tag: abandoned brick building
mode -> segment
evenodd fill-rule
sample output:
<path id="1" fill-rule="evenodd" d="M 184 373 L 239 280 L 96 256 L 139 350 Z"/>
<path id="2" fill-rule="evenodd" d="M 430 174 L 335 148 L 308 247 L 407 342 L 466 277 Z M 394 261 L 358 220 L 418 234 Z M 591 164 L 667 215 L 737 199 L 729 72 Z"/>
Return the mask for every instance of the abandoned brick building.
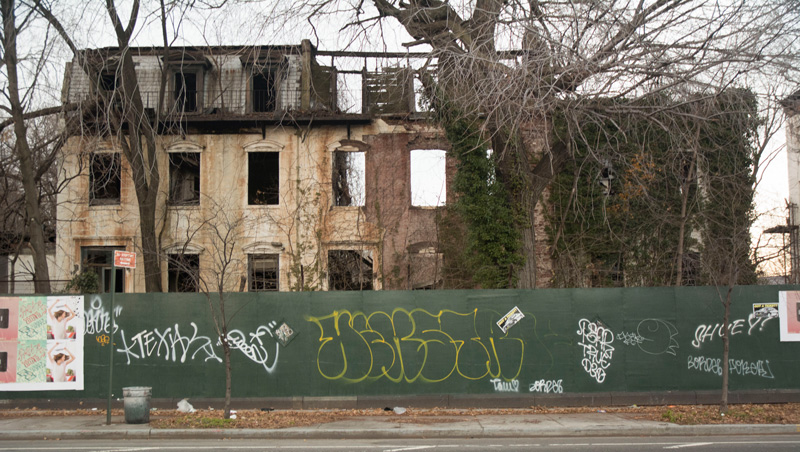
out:
<path id="1" fill-rule="evenodd" d="M 162 265 L 160 278 L 165 291 L 196 291 L 202 283 L 220 276 L 221 254 L 227 261 L 225 287 L 226 291 L 394 289 L 434 288 L 441 283 L 442 256 L 437 247 L 436 213 L 452 194 L 445 189 L 455 167 L 445 156 L 447 145 L 438 131 L 415 114 L 414 86 L 401 67 L 352 71 L 336 70 L 334 52 L 319 52 L 306 40 L 300 45 L 253 47 L 169 48 L 133 48 L 132 52 L 142 101 L 150 118 L 160 118 L 156 157 L 161 173 L 156 210 L 156 229 Z M 113 132 L 87 124 L 71 137 L 65 150 L 64 174 L 73 176 L 58 199 L 57 279 L 68 279 L 85 270 L 99 274 L 100 291 L 109 291 L 113 249 L 142 252 L 137 200 L 129 164 Z M 65 101 L 74 102 L 95 98 L 98 91 L 113 92 L 119 85 L 115 62 L 122 56 L 118 48 L 89 50 L 82 65 L 77 59 L 67 66 L 64 88 Z M 144 292 L 144 269 L 141 264 L 132 270 L 117 270 L 117 291 Z M 341 82 L 343 74 L 356 76 L 361 85 L 349 93 Z M 412 183 L 414 165 L 426 166 L 422 183 Z M 326 55 L 332 62 L 328 67 L 319 63 Z M 348 94 L 356 105 L 342 105 Z M 85 60 L 97 64 L 87 69 Z"/>

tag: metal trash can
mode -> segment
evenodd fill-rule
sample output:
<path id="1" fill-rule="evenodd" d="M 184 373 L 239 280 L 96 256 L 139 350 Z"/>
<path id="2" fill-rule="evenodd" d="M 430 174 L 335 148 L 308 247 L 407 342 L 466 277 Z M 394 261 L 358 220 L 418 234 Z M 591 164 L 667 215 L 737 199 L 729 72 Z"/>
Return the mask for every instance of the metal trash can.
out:
<path id="1" fill-rule="evenodd" d="M 123 389 L 125 422 L 128 424 L 136 424 L 149 423 L 150 402 L 152 387 L 128 387 Z"/>

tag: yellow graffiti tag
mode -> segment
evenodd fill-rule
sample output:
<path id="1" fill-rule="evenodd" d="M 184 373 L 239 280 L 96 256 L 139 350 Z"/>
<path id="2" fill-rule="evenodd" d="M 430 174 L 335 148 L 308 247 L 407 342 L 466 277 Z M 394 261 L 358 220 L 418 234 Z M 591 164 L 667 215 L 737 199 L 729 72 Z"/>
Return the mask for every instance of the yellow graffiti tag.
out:
<path id="1" fill-rule="evenodd" d="M 390 312 L 378 311 L 368 314 L 343 310 L 319 317 L 305 316 L 306 321 L 316 324 L 320 331 L 317 367 L 320 375 L 329 380 L 336 380 L 352 383 L 385 379 L 397 383 L 402 381 L 432 383 L 444 381 L 455 373 L 468 380 L 478 380 L 488 377 L 514 380 L 521 374 L 525 345 L 523 339 L 508 337 L 508 333 L 496 338 L 489 322 L 488 327 L 489 337 L 483 339 L 478 333 L 478 310 L 462 313 L 444 309 L 435 314 L 422 309 L 407 310 L 398 307 Z M 514 375 L 505 375 L 502 369 L 505 365 Z M 498 346 L 502 343 L 505 353 L 498 353 Z"/>
<path id="2" fill-rule="evenodd" d="M 104 335 L 100 335 L 96 336 L 96 338 L 97 342 L 101 344 L 101 346 L 103 346 L 107 345 L 110 341 L 110 337 L 108 335 L 102 334 Z"/>

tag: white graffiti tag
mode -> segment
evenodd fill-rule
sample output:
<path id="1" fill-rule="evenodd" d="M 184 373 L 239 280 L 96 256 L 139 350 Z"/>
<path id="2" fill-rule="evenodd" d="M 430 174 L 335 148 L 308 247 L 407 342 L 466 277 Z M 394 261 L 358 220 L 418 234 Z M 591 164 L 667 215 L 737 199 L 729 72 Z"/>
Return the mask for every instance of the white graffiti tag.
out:
<path id="1" fill-rule="evenodd" d="M 562 379 L 556 380 L 548 380 L 542 379 L 529 384 L 529 392 L 550 393 L 563 393 Z"/>
<path id="2" fill-rule="evenodd" d="M 90 335 L 107 334 L 111 333 L 111 325 L 110 312 L 104 308 L 102 299 L 98 296 L 94 296 L 90 302 L 90 309 L 87 310 L 85 314 L 85 332 Z M 122 312 L 122 306 L 115 306 L 115 316 L 120 316 Z M 114 324 L 114 332 L 118 332 L 118 325 Z"/>
<path id="3" fill-rule="evenodd" d="M 122 347 L 116 352 L 124 353 L 127 359 L 127 364 L 131 364 L 131 359 L 141 359 L 154 356 L 168 361 L 185 363 L 187 356 L 194 360 L 198 353 L 205 361 L 212 360 L 222 361 L 216 353 L 211 340 L 208 336 L 198 335 L 198 329 L 195 323 L 191 322 L 192 331 L 191 335 L 183 335 L 180 331 L 178 323 L 162 332 L 157 329 L 141 331 L 127 339 L 124 329 L 120 332 Z"/>
<path id="4" fill-rule="evenodd" d="M 729 323 L 728 328 L 731 337 L 732 336 L 744 333 L 745 326 L 747 326 L 747 336 L 752 335 L 754 331 L 762 332 L 767 323 L 775 317 L 756 317 L 752 312 L 747 319 L 737 319 Z M 702 344 L 707 341 L 712 341 L 716 337 L 722 338 L 724 333 L 725 328 L 721 323 L 715 324 L 701 324 L 696 328 L 694 338 L 692 345 L 696 348 L 701 348 Z"/>
<path id="5" fill-rule="evenodd" d="M 750 361 L 738 359 L 729 359 L 729 371 L 731 375 L 754 376 L 770 379 L 775 379 L 769 365 L 769 360 L 764 360 Z M 723 372 L 721 359 L 702 356 L 694 356 L 688 356 L 687 368 L 690 370 L 696 370 L 721 376 Z"/>
<path id="6" fill-rule="evenodd" d="M 263 325 L 258 327 L 255 333 L 249 333 L 249 342 L 246 334 L 239 330 L 233 330 L 228 333 L 228 339 L 231 345 L 231 348 L 240 350 L 246 357 L 255 362 L 261 364 L 268 373 L 272 373 L 277 365 L 279 350 L 279 343 L 273 340 L 275 347 L 274 355 L 271 361 L 271 365 L 267 363 L 270 361 L 270 354 L 264 346 L 264 343 L 261 338 L 266 335 L 273 339 L 273 334 L 270 328 L 273 328 L 275 322 L 272 322 L 269 328 Z"/>
<path id="7" fill-rule="evenodd" d="M 579 343 L 583 348 L 583 352 L 581 364 L 586 372 L 600 384 L 606 379 L 606 370 L 610 366 L 613 353 L 615 348 L 611 345 L 615 339 L 612 331 L 597 323 L 582 318 L 579 322 L 579 327 L 577 334 L 581 336 L 581 340 Z"/>
<path id="8" fill-rule="evenodd" d="M 497 392 L 519 392 L 519 388 L 520 384 L 518 380 L 503 381 L 498 378 L 496 378 L 489 381 L 494 384 L 494 390 Z"/>
<path id="9" fill-rule="evenodd" d="M 209 336 L 199 334 L 197 324 L 190 322 L 191 333 L 187 334 L 182 333 L 178 324 L 161 331 L 159 329 L 143 330 L 129 337 L 124 330 L 119 331 L 123 346 L 116 351 L 124 354 L 129 365 L 133 360 L 157 357 L 167 361 L 185 363 L 187 358 L 191 360 L 201 359 L 205 362 L 210 360 L 222 362 L 220 355 L 215 347 L 222 345 L 219 339 L 215 341 Z M 231 330 L 226 336 L 232 350 L 238 350 L 255 363 L 262 365 L 268 373 L 272 373 L 277 366 L 279 349 L 279 343 L 274 339 L 272 330 L 275 326 L 275 322 L 271 322 L 268 326 L 261 325 L 253 332 L 244 332 L 240 330 Z M 275 349 L 272 355 L 268 349 L 274 344 Z"/>
<path id="10" fill-rule="evenodd" d="M 676 339 L 678 332 L 677 328 L 671 323 L 661 319 L 651 319 L 643 319 L 638 325 L 636 333 L 630 332 L 623 332 L 619 333 L 618 337 L 625 345 L 636 346 L 642 351 L 650 355 L 670 354 L 674 356 L 679 345 Z"/>

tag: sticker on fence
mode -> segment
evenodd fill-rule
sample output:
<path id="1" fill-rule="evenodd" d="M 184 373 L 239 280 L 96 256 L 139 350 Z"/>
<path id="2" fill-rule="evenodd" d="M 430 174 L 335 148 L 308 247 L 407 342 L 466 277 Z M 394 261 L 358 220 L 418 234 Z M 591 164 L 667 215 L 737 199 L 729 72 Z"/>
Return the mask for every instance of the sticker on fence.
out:
<path id="1" fill-rule="evenodd" d="M 510 311 L 502 318 L 497 322 L 498 327 L 505 333 L 512 327 L 525 317 L 521 310 L 516 306 Z"/>

